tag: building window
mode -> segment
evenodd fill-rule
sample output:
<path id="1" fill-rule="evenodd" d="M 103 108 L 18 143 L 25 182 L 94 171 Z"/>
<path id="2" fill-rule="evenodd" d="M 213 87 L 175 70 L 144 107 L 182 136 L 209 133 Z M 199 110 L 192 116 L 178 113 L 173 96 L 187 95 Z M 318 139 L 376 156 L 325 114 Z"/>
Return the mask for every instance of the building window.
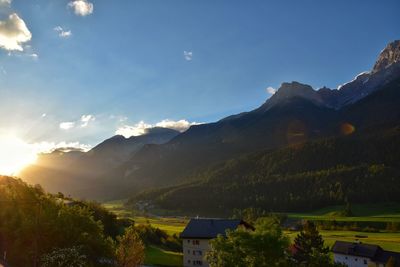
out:
<path id="1" fill-rule="evenodd" d="M 199 245 L 199 240 L 196 240 L 196 245 Z"/>
<path id="2" fill-rule="evenodd" d="M 187 250 L 187 253 L 190 254 L 190 250 Z"/>
<path id="3" fill-rule="evenodd" d="M 201 256 L 202 255 L 202 251 L 200 249 L 198 252 L 199 253 L 197 254 Z"/>
<path id="4" fill-rule="evenodd" d="M 357 257 L 356 259 L 355 257 L 355 261 L 358 261 Z"/>
<path id="5" fill-rule="evenodd" d="M 190 243 L 190 240 L 188 238 L 187 243 Z"/>
<path id="6" fill-rule="evenodd" d="M 365 258 L 364 260 L 364 264 L 366 265 L 367 264 L 367 260 Z"/>

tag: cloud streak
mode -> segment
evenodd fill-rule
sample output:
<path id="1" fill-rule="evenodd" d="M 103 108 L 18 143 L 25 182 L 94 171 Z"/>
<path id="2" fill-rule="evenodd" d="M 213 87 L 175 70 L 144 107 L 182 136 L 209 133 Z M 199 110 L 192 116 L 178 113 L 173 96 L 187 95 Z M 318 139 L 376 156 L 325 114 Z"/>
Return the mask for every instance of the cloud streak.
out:
<path id="1" fill-rule="evenodd" d="M 89 114 L 90 115 L 82 115 L 81 118 L 81 127 L 86 127 L 88 126 L 90 122 L 95 120 L 95 117 L 93 115 Z"/>
<path id="2" fill-rule="evenodd" d="M 75 122 L 62 122 L 59 124 L 59 128 L 63 130 L 67 130 L 71 129 L 75 127 Z"/>
<path id="3" fill-rule="evenodd" d="M 184 50 L 183 55 L 186 61 L 191 61 L 193 57 L 193 52 L 191 51 L 185 51 Z"/>
<path id="4" fill-rule="evenodd" d="M 56 31 L 57 33 L 60 38 L 67 38 L 71 36 L 72 34 L 71 30 L 66 30 L 64 29 L 60 26 L 56 26 L 54 29 L 55 33 Z"/>
<path id="5" fill-rule="evenodd" d="M 0 21 L 0 47 L 8 51 L 23 51 L 24 49 L 22 45 L 27 42 L 31 40 L 32 36 L 31 32 L 30 32 L 25 23 L 16 13 L 11 13 L 6 20 Z"/>
<path id="6" fill-rule="evenodd" d="M 69 130 L 76 127 L 86 128 L 90 123 L 96 120 L 95 116 L 90 114 L 86 114 L 88 115 L 82 115 L 79 120 L 75 121 L 62 122 L 59 124 L 59 128 L 63 130 Z"/>

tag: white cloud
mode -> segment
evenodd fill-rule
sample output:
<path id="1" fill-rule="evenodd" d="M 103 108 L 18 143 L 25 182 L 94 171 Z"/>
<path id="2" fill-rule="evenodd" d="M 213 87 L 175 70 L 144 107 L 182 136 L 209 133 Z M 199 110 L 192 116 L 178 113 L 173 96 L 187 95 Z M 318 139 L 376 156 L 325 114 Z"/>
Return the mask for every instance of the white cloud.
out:
<path id="1" fill-rule="evenodd" d="M 271 87 L 267 87 L 266 90 L 268 93 L 272 95 L 276 93 L 277 90 L 274 88 L 270 86 Z"/>
<path id="2" fill-rule="evenodd" d="M 19 51 L 24 51 L 22 44 L 27 42 L 31 40 L 32 36 L 31 32 L 30 32 L 25 23 L 15 12 L 9 16 L 6 20 L 0 21 L 0 48 L 10 51 L 16 50 Z"/>
<path id="3" fill-rule="evenodd" d="M 33 58 L 35 60 L 39 58 L 38 54 L 34 53 L 28 55 Z"/>
<path id="4" fill-rule="evenodd" d="M 147 124 L 143 121 L 141 121 L 133 126 L 125 125 L 117 129 L 115 133 L 118 135 L 122 135 L 127 138 L 133 136 L 138 136 L 142 135 L 146 133 L 148 129 L 154 127 L 150 124 Z"/>
<path id="5" fill-rule="evenodd" d="M 129 125 L 124 125 L 118 128 L 115 133 L 119 135 L 123 135 L 127 138 L 133 136 L 139 136 L 145 134 L 150 128 L 159 127 L 173 129 L 182 132 L 186 131 L 190 126 L 201 124 L 194 122 L 190 122 L 186 120 L 181 120 L 175 121 L 166 119 L 159 122 L 155 124 L 148 124 L 143 121 L 141 121 L 138 123 L 131 126 Z"/>
<path id="6" fill-rule="evenodd" d="M 70 142 L 62 141 L 57 143 L 55 142 L 40 142 L 31 144 L 29 145 L 33 146 L 36 153 L 49 153 L 57 149 L 63 149 L 63 151 L 67 151 L 76 150 L 86 151 L 91 150 L 92 146 L 87 144 L 83 144 L 79 142 Z"/>
<path id="7" fill-rule="evenodd" d="M 90 122 L 95 121 L 95 116 L 90 114 L 86 114 L 88 115 L 82 115 L 79 120 L 74 121 L 62 122 L 59 124 L 59 128 L 63 130 L 69 130 L 76 127 L 77 126 L 81 126 L 79 127 L 84 128 L 88 126 Z"/>
<path id="8" fill-rule="evenodd" d="M 90 122 L 95 120 L 95 117 L 93 115 L 87 114 L 89 115 L 82 115 L 80 120 L 81 122 L 81 127 L 87 127 L 89 123 Z"/>
<path id="9" fill-rule="evenodd" d="M 193 52 L 191 51 L 184 51 L 183 53 L 185 60 L 190 61 L 192 60 L 193 56 Z"/>
<path id="10" fill-rule="evenodd" d="M 195 122 L 190 122 L 186 120 L 180 120 L 176 121 L 165 119 L 167 120 L 162 120 L 162 121 L 155 124 L 156 127 L 168 128 L 176 130 L 182 132 L 188 129 L 191 125 L 195 125 L 200 124 Z"/>
<path id="11" fill-rule="evenodd" d="M 74 0 L 68 3 L 68 7 L 73 9 L 75 14 L 81 16 L 86 16 L 92 14 L 93 12 L 94 7 L 92 3 L 91 3 L 86 0 Z"/>
<path id="12" fill-rule="evenodd" d="M 78 142 L 66 142 L 64 141 L 56 143 L 57 142 L 42 142 L 30 143 L 23 140 L 15 136 L 9 135 L 2 135 L 0 138 L 0 146 L 2 149 L 2 156 L 0 156 L 0 170 L 1 174 L 12 175 L 16 175 L 22 169 L 28 165 L 35 162 L 39 153 L 48 153 L 53 151 L 56 149 L 61 149 L 64 151 L 70 151 L 75 150 L 88 151 L 91 147 L 90 145 L 82 144 Z"/>
<path id="13" fill-rule="evenodd" d="M 63 38 L 67 38 L 71 36 L 72 34 L 71 30 L 66 30 L 64 29 L 60 26 L 56 26 L 54 29 L 54 31 L 56 31 L 59 37 Z"/>
<path id="14" fill-rule="evenodd" d="M 0 6 L 4 5 L 9 6 L 10 5 L 12 1 L 10 0 L 0 0 Z"/>
<path id="15" fill-rule="evenodd" d="M 47 115 L 48 114 L 44 113 L 40 116 L 43 118 L 47 116 Z"/>
<path id="16" fill-rule="evenodd" d="M 75 127 L 75 122 L 62 122 L 59 124 L 59 128 L 64 130 L 68 130 Z"/>

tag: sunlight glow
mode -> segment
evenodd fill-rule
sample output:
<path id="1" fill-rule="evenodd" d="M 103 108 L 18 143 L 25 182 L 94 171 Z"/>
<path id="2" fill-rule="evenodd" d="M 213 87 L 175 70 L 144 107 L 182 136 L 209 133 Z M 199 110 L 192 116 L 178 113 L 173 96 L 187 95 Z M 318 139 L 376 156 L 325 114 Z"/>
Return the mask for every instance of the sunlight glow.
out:
<path id="1" fill-rule="evenodd" d="M 35 162 L 37 158 L 37 152 L 34 146 L 25 142 L 22 140 L 14 136 L 0 136 L 0 175 L 15 175 L 26 166 L 30 164 Z"/>

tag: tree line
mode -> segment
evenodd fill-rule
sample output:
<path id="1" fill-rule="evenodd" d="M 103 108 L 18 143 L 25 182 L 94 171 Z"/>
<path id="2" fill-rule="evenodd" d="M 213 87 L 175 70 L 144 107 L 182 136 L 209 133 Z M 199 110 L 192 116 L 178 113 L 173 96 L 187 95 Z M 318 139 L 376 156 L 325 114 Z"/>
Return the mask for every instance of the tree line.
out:
<path id="1" fill-rule="evenodd" d="M 206 171 L 195 174 L 189 179 L 191 182 L 175 186 L 143 192 L 130 199 L 130 204 L 134 205 L 139 201 L 147 201 L 161 208 L 177 211 L 184 214 L 217 215 L 230 215 L 234 209 L 243 209 L 249 207 L 260 208 L 269 212 L 308 211 L 331 205 L 344 204 L 348 202 L 355 203 L 360 203 L 400 201 L 400 169 L 398 163 L 400 159 L 400 127 L 373 134 L 354 135 L 320 140 L 296 145 L 277 150 L 268 150 L 246 155 L 239 158 L 218 164 Z"/>

